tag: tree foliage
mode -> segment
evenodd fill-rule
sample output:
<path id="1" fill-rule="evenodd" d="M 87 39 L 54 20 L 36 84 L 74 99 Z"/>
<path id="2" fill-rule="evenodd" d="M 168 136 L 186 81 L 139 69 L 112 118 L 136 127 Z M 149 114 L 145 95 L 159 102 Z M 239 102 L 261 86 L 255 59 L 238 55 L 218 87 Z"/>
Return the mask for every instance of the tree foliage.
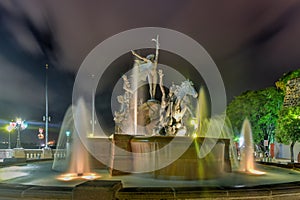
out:
<path id="1" fill-rule="evenodd" d="M 300 77 L 300 69 L 284 74 L 275 84 L 277 88 L 271 87 L 257 91 L 248 91 L 236 97 L 227 107 L 226 113 L 231 122 L 235 134 L 239 135 L 243 120 L 247 117 L 252 124 L 253 139 L 256 144 L 262 144 L 263 139 L 268 139 L 269 143 L 274 141 L 274 137 L 279 143 L 291 144 L 291 159 L 293 163 L 293 147 L 296 142 L 300 142 L 300 106 L 290 107 L 282 107 L 284 95 L 286 90 L 286 86 L 289 80 Z"/>
<path id="2" fill-rule="evenodd" d="M 300 106 L 298 105 L 299 106 L 294 106 L 282 107 L 280 111 L 279 112 L 278 124 L 276 128 L 276 137 L 277 141 L 281 143 L 290 144 L 290 148 L 291 162 L 294 162 L 294 154 L 293 150 L 294 146 L 297 141 L 300 142 Z M 300 69 L 287 73 L 281 78 L 276 82 L 276 87 L 280 89 L 285 93 L 286 91 L 286 86 L 289 80 L 300 77 Z"/>
<path id="3" fill-rule="evenodd" d="M 283 103 L 283 100 L 284 96 L 282 92 L 273 87 L 270 87 L 260 91 L 260 94 L 264 96 L 264 102 L 262 102 L 262 106 L 259 110 L 260 116 L 258 119 L 258 124 L 257 124 L 263 133 L 264 137 L 264 139 L 268 139 L 269 143 L 273 143 L 275 139 L 275 131 L 277 124 L 278 117 L 278 113 Z"/>
<path id="4" fill-rule="evenodd" d="M 293 141 L 300 141 L 300 109 L 299 105 L 294 107 L 284 107 L 280 110 L 279 114 L 278 125 L 276 131 L 276 139 L 280 142 L 286 144 L 288 144 Z"/>
<path id="5" fill-rule="evenodd" d="M 294 158 L 293 149 L 294 145 L 296 142 L 300 142 L 300 106 L 295 106 L 293 107 L 282 107 L 282 108 L 279 113 L 278 124 L 276 130 L 276 138 L 278 142 L 286 144 L 290 144 L 291 157 L 291 161 L 294 162 Z"/>
<path id="6" fill-rule="evenodd" d="M 257 91 L 248 91 L 235 98 L 228 106 L 226 112 L 232 124 L 235 135 L 239 135 L 242 126 L 243 120 L 247 117 L 251 123 L 252 127 L 253 137 L 255 144 L 262 144 L 263 139 L 274 140 L 275 131 L 278 115 L 278 111 L 282 104 L 283 98 L 283 94 L 274 87 L 270 87 L 265 89 Z"/>

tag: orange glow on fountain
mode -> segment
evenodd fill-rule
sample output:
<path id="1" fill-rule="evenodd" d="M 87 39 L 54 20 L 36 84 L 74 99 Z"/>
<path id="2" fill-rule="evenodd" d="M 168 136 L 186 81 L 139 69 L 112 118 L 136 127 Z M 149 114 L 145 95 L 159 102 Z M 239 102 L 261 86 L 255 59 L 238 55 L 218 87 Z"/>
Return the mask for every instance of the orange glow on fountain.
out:
<path id="1" fill-rule="evenodd" d="M 241 134 L 240 148 L 241 152 L 240 171 L 251 174 L 256 175 L 262 175 L 266 173 L 255 169 L 254 166 L 254 149 L 253 142 L 251 125 L 248 119 L 245 119 L 243 123 Z"/>
<path id="2" fill-rule="evenodd" d="M 64 149 L 65 153 L 65 157 L 55 156 L 54 162 L 52 168 L 53 170 L 60 171 L 65 173 L 57 177 L 58 180 L 65 181 L 69 181 L 81 179 L 88 180 L 92 180 L 102 177 L 97 174 L 91 172 L 90 159 L 89 160 L 90 155 L 85 146 L 87 137 L 86 133 L 90 123 L 86 120 L 80 120 L 78 116 L 83 116 L 83 119 L 89 119 L 87 113 L 84 101 L 80 99 L 77 105 L 69 108 L 65 116 L 61 130 L 60 135 L 58 148 L 57 150 L 58 152 Z M 77 124 L 77 126 L 74 125 Z"/>
<path id="3" fill-rule="evenodd" d="M 71 173 L 65 173 L 67 174 L 63 174 L 57 177 L 58 180 L 65 181 L 69 181 L 81 179 L 86 180 L 94 180 L 100 178 L 101 176 L 95 173 L 85 173 L 81 174 Z"/>

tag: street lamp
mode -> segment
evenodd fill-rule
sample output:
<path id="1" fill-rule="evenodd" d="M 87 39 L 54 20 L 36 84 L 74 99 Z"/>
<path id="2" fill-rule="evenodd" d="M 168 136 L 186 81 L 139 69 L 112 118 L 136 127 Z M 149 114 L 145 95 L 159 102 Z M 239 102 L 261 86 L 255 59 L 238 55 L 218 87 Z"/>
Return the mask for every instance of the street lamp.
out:
<path id="1" fill-rule="evenodd" d="M 71 133 L 68 129 L 65 133 L 67 137 L 66 146 L 66 157 L 69 158 L 70 156 L 70 137 Z"/>
<path id="2" fill-rule="evenodd" d="M 16 127 L 18 131 L 17 140 L 16 148 L 22 148 L 21 146 L 20 131 L 26 129 L 27 127 L 27 123 L 25 123 L 25 121 L 20 118 L 17 118 L 16 121 Z"/>
<path id="3" fill-rule="evenodd" d="M 45 116 L 43 116 L 43 121 L 45 121 L 45 148 L 48 148 L 48 123 L 50 120 L 50 116 L 48 114 L 48 73 L 47 75 L 48 68 L 48 64 L 45 65 L 46 70 L 45 75 Z"/>
<path id="4" fill-rule="evenodd" d="M 10 149 L 11 148 L 10 133 L 13 129 L 16 129 L 18 131 L 17 140 L 16 148 L 22 148 L 21 145 L 20 135 L 20 131 L 26 129 L 28 125 L 27 124 L 25 121 L 20 118 L 18 118 L 17 117 L 16 122 L 10 122 L 10 124 L 7 128 L 7 129 L 9 132 L 9 144 L 8 148 Z"/>
<path id="5" fill-rule="evenodd" d="M 67 137 L 67 143 L 69 143 L 69 139 L 71 132 L 70 131 L 66 131 L 65 133 Z"/>

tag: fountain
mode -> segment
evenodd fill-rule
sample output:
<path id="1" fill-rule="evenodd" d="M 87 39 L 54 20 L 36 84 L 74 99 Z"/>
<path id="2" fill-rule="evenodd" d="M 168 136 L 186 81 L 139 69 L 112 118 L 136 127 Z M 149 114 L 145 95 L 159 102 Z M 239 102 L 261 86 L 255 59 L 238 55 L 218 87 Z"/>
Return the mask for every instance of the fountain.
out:
<path id="1" fill-rule="evenodd" d="M 131 165 L 130 169 L 125 174 L 132 172 L 150 172 L 155 178 L 192 180 L 193 179 L 206 179 L 217 178 L 226 172 L 239 171 L 239 165 L 235 146 L 233 140 L 233 135 L 230 123 L 224 115 L 209 117 L 208 105 L 204 87 L 200 87 L 199 96 L 194 88 L 193 83 L 189 80 L 185 80 L 181 84 L 177 85 L 173 83 L 169 88 L 167 92 L 163 83 L 164 74 L 162 69 L 157 69 L 157 65 L 159 45 L 158 37 L 152 41 L 156 41 L 156 57 L 151 54 L 145 58 L 132 51 L 132 53 L 136 58 L 131 79 L 127 79 L 126 75 L 123 76 L 123 85 L 124 93 L 117 97 L 121 105 L 119 111 L 115 111 L 114 119 L 116 126 L 116 132 L 113 140 L 115 144 L 120 143 L 127 144 L 121 148 L 129 150 L 134 155 L 128 155 L 126 165 Z M 138 102 L 138 89 L 140 81 L 144 81 L 148 78 L 149 89 L 150 99 L 143 102 Z M 118 163 L 126 164 L 119 161 L 117 153 L 114 153 L 112 160 L 113 164 L 112 168 L 118 168 Z M 161 95 L 157 101 L 155 94 L 155 87 L 159 86 Z M 159 78 L 158 84 L 154 84 L 150 81 L 156 80 L 157 74 Z M 251 148 L 252 143 L 246 143 L 244 146 Z M 246 170 L 252 173 L 255 172 L 253 168 Z M 248 155 L 242 159 L 250 159 Z M 134 127 L 128 128 L 131 123 Z M 118 142 L 121 137 L 124 141 Z M 249 136 L 245 140 L 250 140 Z"/>
<path id="2" fill-rule="evenodd" d="M 191 81 L 185 80 L 180 84 L 170 84 L 169 90 L 164 87 L 164 71 L 158 67 L 157 71 L 158 85 L 161 95 L 156 95 L 152 84 L 149 100 L 141 101 L 137 92 L 140 81 L 147 81 L 148 73 L 141 74 L 140 68 L 147 61 L 136 61 L 133 78 L 126 75 L 122 76 L 124 93 L 117 98 L 121 108 L 113 114 L 116 126 L 112 141 L 114 145 L 109 142 L 109 148 L 100 144 L 103 138 L 89 137 L 88 133 L 90 125 L 85 104 L 82 99 L 67 110 L 61 129 L 54 161 L 52 167 L 53 171 L 48 171 L 47 167 L 51 162 L 33 162 L 30 167 L 24 166 L 2 168 L 2 178 L 6 184 L 2 184 L 1 197 L 13 198 L 15 194 L 19 198 L 49 198 L 49 194 L 62 194 L 58 198 L 71 199 L 77 197 L 87 198 L 86 194 L 92 194 L 95 199 L 107 191 L 119 199 L 131 199 L 160 198 L 171 199 L 175 197 L 184 199 L 199 198 L 237 199 L 248 198 L 287 198 L 299 196 L 299 172 L 268 166 L 259 166 L 268 173 L 260 177 L 251 174 L 263 175 L 264 173 L 256 169 L 254 164 L 251 126 L 248 120 L 244 122 L 241 133 L 241 160 L 238 162 L 235 146 L 232 139 L 233 135 L 231 126 L 225 115 L 210 116 L 206 95 L 204 87 L 200 88 L 199 93 L 194 89 Z M 122 171 L 109 176 L 107 168 L 98 171 L 94 169 L 98 174 L 92 172 L 90 164 L 90 156 L 86 149 L 93 153 L 103 152 L 112 158 L 112 165 L 107 165 L 111 172 L 119 168 L 118 164 L 127 167 L 123 172 L 128 175 L 113 177 L 115 175 L 122 175 Z M 111 184 L 114 180 L 118 180 L 118 187 L 107 187 L 105 191 L 103 185 L 116 186 Z M 99 178 L 101 173 L 101 180 L 93 181 L 78 185 L 82 181 Z M 114 147 L 120 147 L 127 151 L 121 155 Z M 149 55 L 148 59 L 151 67 L 156 59 Z M 79 180 L 72 182 L 58 182 L 55 177 L 62 181 Z M 64 173 L 57 178 L 57 171 Z M 94 147 L 89 148 L 92 139 Z M 13 187 L 7 183 L 18 184 Z M 110 154 L 105 151 L 110 151 L 110 147 L 113 147 Z M 152 71 L 151 75 L 155 76 L 156 72 Z M 65 196 L 68 189 L 69 196 Z M 158 38 L 154 41 L 158 44 Z"/>
<path id="3" fill-rule="evenodd" d="M 243 137 L 246 141 L 243 146 L 245 152 L 239 165 L 230 124 L 225 115 L 214 116 L 210 117 L 205 89 L 201 87 L 198 94 L 195 89 L 194 84 L 189 80 L 185 80 L 178 84 L 172 83 L 167 90 L 164 81 L 164 74 L 162 69 L 157 68 L 159 44 L 158 36 L 153 40 L 156 44 L 156 53 L 143 57 L 132 50 L 135 59 L 131 77 L 127 75 L 122 76 L 124 93 L 116 97 L 120 105 L 119 111 L 114 111 L 115 130 L 112 139 L 110 174 L 113 176 L 134 173 L 145 173 L 159 179 L 191 180 L 208 179 L 215 179 L 226 173 L 243 170 L 249 173 L 263 174 L 253 168 L 253 159 L 250 155 L 253 150 L 251 139 L 251 129 L 249 123 L 243 126 Z M 89 125 L 87 111 L 84 101 L 80 99 L 77 104 L 67 111 L 62 128 L 58 144 L 58 149 L 66 149 L 66 156 L 63 160 L 56 155 L 53 165 L 54 170 L 66 172 L 60 179 L 69 180 L 75 178 L 88 177 L 88 180 L 96 175 L 90 171 L 88 149 L 90 149 L 82 144 L 88 145 L 91 138 L 88 138 Z M 145 84 L 148 80 L 150 99 L 146 99 L 145 92 L 140 92 L 140 86 Z M 156 87 L 160 88 L 160 96 L 156 94 Z M 64 134 L 67 130 L 72 133 L 70 137 Z"/>
<path id="4" fill-rule="evenodd" d="M 248 119 L 245 119 L 243 123 L 241 134 L 240 148 L 241 154 L 240 171 L 252 174 L 259 175 L 266 174 L 263 172 L 259 171 L 254 168 L 254 146 L 252 136 L 252 132 L 250 123 Z"/>
<path id="5" fill-rule="evenodd" d="M 58 177 L 59 180 L 68 181 L 79 178 L 91 180 L 99 177 L 96 173 L 92 173 L 89 159 L 90 155 L 83 144 L 84 140 L 87 140 L 87 137 L 82 137 L 77 133 L 81 131 L 87 132 L 88 128 L 88 123 L 84 122 L 79 123 L 81 126 L 75 128 L 75 124 L 79 114 L 85 119 L 88 119 L 86 113 L 87 115 L 87 110 L 85 106 L 84 101 L 80 99 L 77 105 L 69 107 L 65 115 L 59 136 L 56 154 L 54 155 L 54 159 L 52 169 L 56 171 L 64 172 L 65 173 Z M 61 156 L 63 150 L 65 156 Z"/>

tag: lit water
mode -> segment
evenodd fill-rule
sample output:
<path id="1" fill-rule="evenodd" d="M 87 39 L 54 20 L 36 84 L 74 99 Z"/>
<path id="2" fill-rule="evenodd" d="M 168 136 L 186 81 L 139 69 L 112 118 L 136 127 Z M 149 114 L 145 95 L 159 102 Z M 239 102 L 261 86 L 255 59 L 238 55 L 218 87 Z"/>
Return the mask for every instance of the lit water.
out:
<path id="1" fill-rule="evenodd" d="M 251 127 L 250 123 L 248 119 L 245 119 L 243 123 L 241 134 L 240 150 L 241 152 L 240 171 L 241 171 L 253 174 L 264 174 L 264 172 L 259 171 L 255 169 L 254 164 L 254 147 L 252 133 Z"/>
<path id="2" fill-rule="evenodd" d="M 69 174 L 66 179 L 72 175 L 81 176 L 85 176 L 91 172 L 90 165 L 89 156 L 88 152 L 83 144 L 88 144 L 86 143 L 89 128 L 89 124 L 87 119 L 89 119 L 87 115 L 88 113 L 83 100 L 79 100 L 77 105 L 69 108 L 66 113 L 62 124 L 58 141 L 57 150 L 58 151 L 55 155 L 52 167 L 53 170 L 63 172 Z M 65 156 L 61 156 L 61 152 L 65 152 Z M 68 131 L 70 134 L 68 137 L 67 134 Z M 86 121 L 82 121 L 82 119 L 86 119 Z M 80 122 L 78 121 L 80 118 Z M 84 135 L 81 134 L 84 133 Z"/>

